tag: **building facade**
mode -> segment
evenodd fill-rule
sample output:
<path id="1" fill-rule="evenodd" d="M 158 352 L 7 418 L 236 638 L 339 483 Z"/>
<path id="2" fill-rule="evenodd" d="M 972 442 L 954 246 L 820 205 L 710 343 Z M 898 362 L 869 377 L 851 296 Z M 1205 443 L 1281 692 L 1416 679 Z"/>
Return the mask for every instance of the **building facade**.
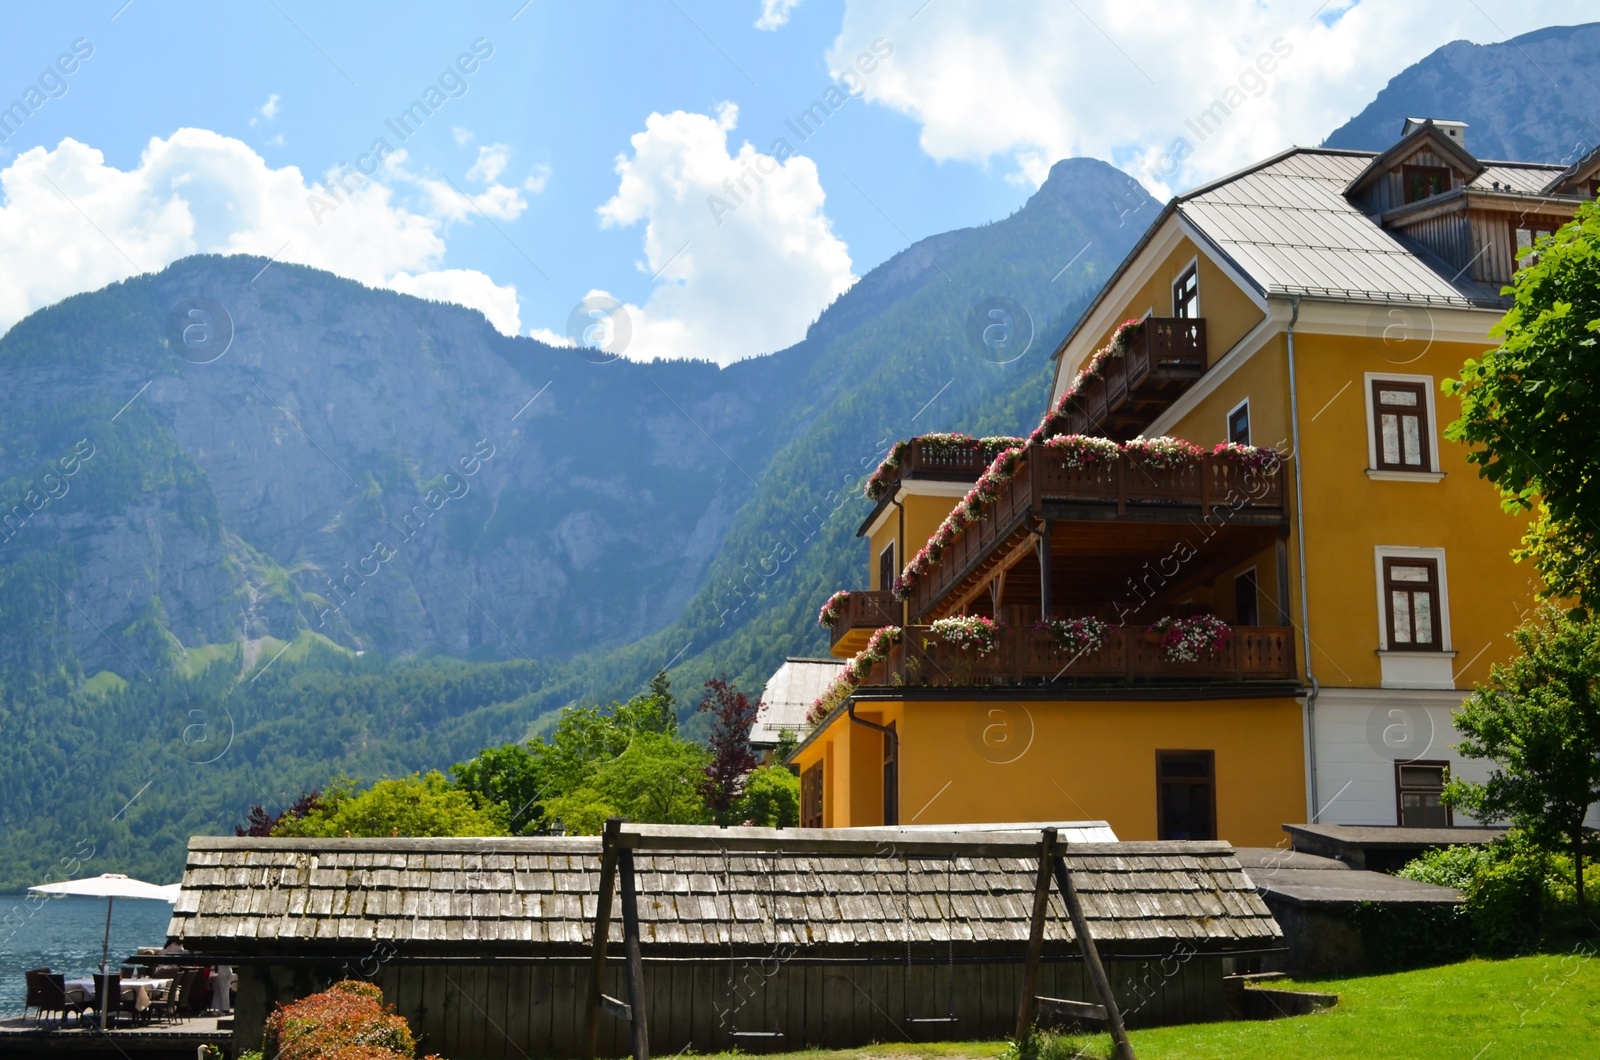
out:
<path id="1" fill-rule="evenodd" d="M 1507 634 L 1527 616 L 1538 588 L 1532 571 L 1509 558 L 1524 530 L 1443 430 L 1460 412 L 1440 384 L 1490 347 L 1522 250 L 1565 223 L 1600 178 L 1600 151 L 1570 166 L 1480 162 L 1467 151 L 1465 125 L 1412 118 L 1385 153 L 1295 148 L 1176 198 L 1161 212 L 1059 349 L 1051 407 L 1030 439 L 980 441 L 932 435 L 904 446 L 876 480 L 877 505 L 861 531 L 871 542 L 870 590 L 831 604 L 835 655 L 852 658 L 843 680 L 813 708 L 812 729 L 791 761 L 801 770 L 805 823 L 835 825 L 1040 819 L 1065 815 L 1106 819 L 1123 839 L 1214 838 L 1271 847 L 1289 822 L 1432 827 L 1469 824 L 1439 799 L 1445 773 L 1481 780 L 1488 770 L 1455 754 L 1451 711 L 1513 649 Z M 1000 632 L 945 622 L 956 615 L 997 621 Z"/>

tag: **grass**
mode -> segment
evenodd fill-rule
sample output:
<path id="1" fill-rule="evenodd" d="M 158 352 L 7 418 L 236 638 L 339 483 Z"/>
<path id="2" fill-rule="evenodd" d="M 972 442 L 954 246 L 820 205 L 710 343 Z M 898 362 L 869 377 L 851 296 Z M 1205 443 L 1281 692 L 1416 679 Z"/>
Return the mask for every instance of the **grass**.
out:
<path id="1" fill-rule="evenodd" d="M 1595 1055 L 1600 1029 L 1600 955 L 1591 947 L 1580 952 L 1491 961 L 1475 960 L 1426 970 L 1337 980 L 1311 980 L 1283 983 L 1284 987 L 1340 994 L 1339 1006 L 1322 1014 L 1274 1021 L 1199 1024 L 1132 1031 L 1129 1036 L 1140 1060 L 1275 1060 L 1287 1057 L 1309 1057 L 1321 1060 L 1376 1060 L 1380 1058 L 1495 1060 L 1505 1057 L 1585 1057 Z M 787 1055 L 848 1060 L 878 1058 L 968 1058 L 990 1060 L 1007 1049 L 1006 1042 L 879 1045 L 837 1052 L 815 1051 Z M 1049 1040 L 1040 1060 L 1066 1060 L 1070 1057 L 1102 1058 L 1111 1056 L 1108 1035 Z"/>
<path id="2" fill-rule="evenodd" d="M 127 681 L 119 675 L 111 671 L 101 671 L 84 681 L 83 690 L 87 693 L 97 695 L 103 695 L 113 691 L 119 691 L 127 686 Z"/>

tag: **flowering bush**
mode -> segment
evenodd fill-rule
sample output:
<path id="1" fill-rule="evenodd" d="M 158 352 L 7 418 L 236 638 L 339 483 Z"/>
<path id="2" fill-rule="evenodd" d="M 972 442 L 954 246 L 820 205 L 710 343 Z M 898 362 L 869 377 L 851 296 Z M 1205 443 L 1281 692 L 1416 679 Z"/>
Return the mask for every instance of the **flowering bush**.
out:
<path id="1" fill-rule="evenodd" d="M 284 1060 L 331 1060 L 335 1057 L 369 1060 L 406 1060 L 415 1056 L 414 1041 L 405 1019 L 383 1005 L 381 991 L 374 984 L 346 979 L 327 990 L 277 1008 L 268 1019 L 264 1029 L 263 1055 Z"/>
<path id="2" fill-rule="evenodd" d="M 935 620 L 930 627 L 932 633 L 961 648 L 975 648 L 979 654 L 989 654 L 997 648 L 999 635 L 1007 629 L 1004 624 L 984 616 L 970 616 L 964 615 Z"/>
<path id="3" fill-rule="evenodd" d="M 806 713 L 805 722 L 808 727 L 813 727 L 846 700 L 865 679 L 874 665 L 887 659 L 890 647 L 901 640 L 902 630 L 895 626 L 886 626 L 875 630 L 862 650 L 849 660 L 823 693 L 813 701 Z"/>
<path id="4" fill-rule="evenodd" d="M 818 619 L 818 625 L 829 629 L 836 624 L 843 615 L 844 608 L 850 597 L 849 590 L 841 590 L 832 595 L 823 606 L 819 612 Z"/>
<path id="5" fill-rule="evenodd" d="M 1171 662 L 1198 662 L 1202 656 L 1216 656 L 1231 638 L 1232 630 L 1223 620 L 1213 614 L 1203 614 L 1185 619 L 1173 619 L 1165 615 L 1147 628 L 1147 632 L 1158 634 L 1165 658 Z"/>
<path id="6" fill-rule="evenodd" d="M 1020 446 L 1009 446 L 996 456 L 989 467 L 940 525 L 930 539 L 906 565 L 894 586 L 894 594 L 898 600 L 907 600 L 916 582 L 938 563 L 944 549 L 954 542 L 963 530 L 985 517 L 985 509 L 997 500 L 999 487 L 1013 478 L 1024 451 Z"/>
<path id="7" fill-rule="evenodd" d="M 813 728 L 843 702 L 854 691 L 855 685 L 847 678 L 848 664 L 812 703 L 808 708 L 804 720 L 808 730 Z"/>
<path id="8" fill-rule="evenodd" d="M 1090 616 L 1070 620 L 1056 619 L 1045 619 L 1036 623 L 1036 628 L 1050 633 L 1061 651 L 1076 656 L 1099 651 L 1107 642 L 1113 627 L 1101 619 Z"/>
<path id="9" fill-rule="evenodd" d="M 1066 466 L 1072 468 L 1087 468 L 1110 463 L 1118 457 L 1122 450 L 1117 442 L 1104 438 L 1072 434 L 1054 436 L 1044 441 L 1041 445 L 1053 455 L 1063 458 Z"/>
<path id="10" fill-rule="evenodd" d="M 919 442 L 924 450 L 937 454 L 951 455 L 962 452 L 981 453 L 991 457 L 1003 449 L 1022 444 L 1022 439 L 1005 436 L 977 438 L 961 433 L 931 433 L 898 442 L 863 485 L 863 493 L 870 501 L 880 500 L 888 491 L 892 483 L 898 480 L 903 463 L 911 448 L 912 442 Z"/>
<path id="11" fill-rule="evenodd" d="M 1269 447 L 1259 447 L 1230 442 L 1221 442 L 1213 448 L 1212 455 L 1253 470 L 1276 470 L 1281 461 L 1281 456 L 1277 451 Z"/>
<path id="12" fill-rule="evenodd" d="M 1107 344 L 1094 352 L 1056 403 L 1030 435 L 1028 440 L 1036 442 L 1060 433 L 1066 425 L 1069 410 L 1079 394 L 1090 381 L 1102 378 L 1105 364 L 1110 358 L 1124 356 L 1131 344 L 1134 336 L 1144 323 L 1143 319 L 1129 319 L 1120 324 L 1113 332 Z"/>
<path id="13" fill-rule="evenodd" d="M 1201 448 L 1187 441 L 1167 436 L 1152 438 L 1135 438 L 1124 444 L 1123 451 L 1146 467 L 1155 470 L 1173 470 L 1188 467 L 1198 462 L 1205 453 Z"/>

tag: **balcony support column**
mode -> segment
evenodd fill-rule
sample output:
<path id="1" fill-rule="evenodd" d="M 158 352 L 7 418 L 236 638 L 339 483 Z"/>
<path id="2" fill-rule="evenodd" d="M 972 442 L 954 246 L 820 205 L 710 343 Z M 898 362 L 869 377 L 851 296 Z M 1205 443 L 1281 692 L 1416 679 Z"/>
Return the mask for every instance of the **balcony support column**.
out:
<path id="1" fill-rule="evenodd" d="M 1041 620 L 1047 620 L 1051 617 L 1052 607 L 1051 585 L 1052 581 L 1051 554 L 1050 546 L 1053 521 L 1046 519 L 1042 521 L 1042 529 L 1036 527 L 1036 547 L 1040 572 Z"/>
<path id="2" fill-rule="evenodd" d="M 1289 573 L 1287 542 L 1285 536 L 1280 536 L 1275 543 L 1276 577 L 1276 603 L 1278 614 L 1277 625 L 1284 626 L 1291 625 L 1289 594 L 1288 589 Z"/>

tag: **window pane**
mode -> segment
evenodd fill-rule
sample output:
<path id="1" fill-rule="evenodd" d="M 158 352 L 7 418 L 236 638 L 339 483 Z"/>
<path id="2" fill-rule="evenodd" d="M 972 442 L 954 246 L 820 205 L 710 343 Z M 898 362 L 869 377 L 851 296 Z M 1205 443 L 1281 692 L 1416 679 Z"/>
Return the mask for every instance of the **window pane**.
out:
<path id="1" fill-rule="evenodd" d="M 1428 566 L 1392 564 L 1389 568 L 1389 575 L 1392 581 L 1405 582 L 1428 583 L 1432 580 L 1431 570 Z"/>
<path id="2" fill-rule="evenodd" d="M 1412 644 L 1410 602 L 1411 594 L 1406 591 L 1391 591 L 1391 606 L 1393 617 L 1394 634 L 1396 644 Z"/>
<path id="3" fill-rule="evenodd" d="M 1433 616 L 1433 602 L 1431 594 L 1424 592 L 1419 592 L 1412 595 L 1414 610 L 1415 642 L 1422 644 L 1436 644 L 1438 639 L 1435 635 Z"/>
<path id="4" fill-rule="evenodd" d="M 1516 231 L 1516 240 L 1518 249 L 1531 247 L 1534 240 L 1534 233 L 1528 229 L 1519 227 Z"/>
<path id="5" fill-rule="evenodd" d="M 1403 793 L 1401 797 L 1401 827 L 1412 827 L 1441 828 L 1449 826 L 1448 814 L 1438 794 L 1412 793 Z"/>
<path id="6" fill-rule="evenodd" d="M 1380 390 L 1379 400 L 1381 404 L 1386 405 L 1413 407 L 1418 406 L 1418 395 L 1412 390 L 1388 390 Z"/>
<path id="7" fill-rule="evenodd" d="M 1381 419 L 1382 463 L 1396 465 L 1400 464 L 1399 417 L 1393 414 L 1384 414 Z"/>
<path id="8" fill-rule="evenodd" d="M 1400 766 L 1400 782 L 1405 789 L 1429 789 L 1442 791 L 1444 784 L 1444 766 Z"/>
<path id="9" fill-rule="evenodd" d="M 1401 418 L 1403 433 L 1405 465 L 1421 466 L 1420 421 L 1416 416 L 1405 416 Z"/>
<path id="10" fill-rule="evenodd" d="M 1177 778 L 1191 777 L 1202 778 L 1209 775 L 1208 764 L 1204 759 L 1196 758 L 1181 758 L 1173 756 L 1162 758 L 1161 765 L 1161 773 L 1162 777 Z"/>

